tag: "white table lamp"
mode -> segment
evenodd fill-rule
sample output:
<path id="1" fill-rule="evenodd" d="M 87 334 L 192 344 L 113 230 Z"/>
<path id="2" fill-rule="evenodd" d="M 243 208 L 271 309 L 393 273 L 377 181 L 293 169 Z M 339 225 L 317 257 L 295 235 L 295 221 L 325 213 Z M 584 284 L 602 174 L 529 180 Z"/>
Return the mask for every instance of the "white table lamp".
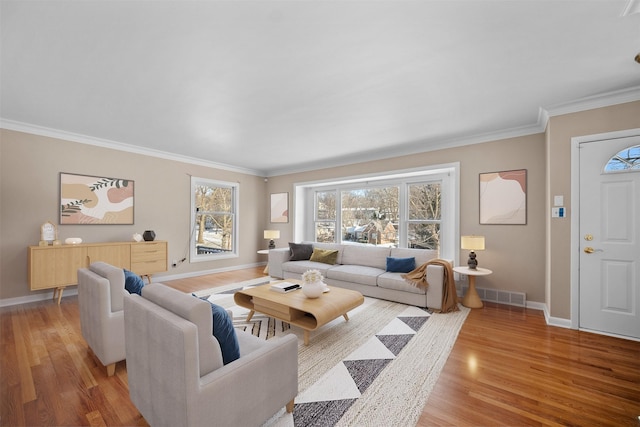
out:
<path id="1" fill-rule="evenodd" d="M 469 269 L 475 270 L 478 264 L 476 256 L 475 251 L 485 249 L 485 240 L 484 236 L 470 236 L 461 236 L 461 248 L 465 250 L 470 250 L 468 264 Z"/>
<path id="2" fill-rule="evenodd" d="M 279 239 L 280 237 L 280 231 L 278 230 L 264 230 L 264 239 L 268 239 L 269 240 L 269 244 L 268 248 L 271 249 L 275 249 L 275 244 L 274 239 Z"/>

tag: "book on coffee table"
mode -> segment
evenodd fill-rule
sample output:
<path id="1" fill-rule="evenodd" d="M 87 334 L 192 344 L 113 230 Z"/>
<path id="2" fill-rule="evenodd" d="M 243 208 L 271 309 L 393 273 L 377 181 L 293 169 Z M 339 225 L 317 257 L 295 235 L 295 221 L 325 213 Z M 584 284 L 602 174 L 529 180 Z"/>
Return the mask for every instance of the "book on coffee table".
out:
<path id="1" fill-rule="evenodd" d="M 284 293 L 290 292 L 301 288 L 302 287 L 298 284 L 286 282 L 282 282 L 271 285 L 270 289 L 277 292 Z"/>

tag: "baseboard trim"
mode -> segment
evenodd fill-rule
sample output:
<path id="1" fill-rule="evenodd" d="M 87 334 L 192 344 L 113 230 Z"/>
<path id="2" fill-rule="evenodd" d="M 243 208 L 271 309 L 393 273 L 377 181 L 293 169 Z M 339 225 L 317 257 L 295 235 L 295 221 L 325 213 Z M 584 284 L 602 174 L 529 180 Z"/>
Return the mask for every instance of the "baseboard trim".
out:
<path id="1" fill-rule="evenodd" d="M 547 325 L 568 329 L 572 329 L 571 324 L 571 320 L 569 319 L 559 318 L 550 316 L 547 305 L 543 303 L 543 310 L 545 318 Z"/>
<path id="2" fill-rule="evenodd" d="M 175 280 L 202 276 L 205 275 L 239 270 L 263 266 L 267 266 L 267 262 L 257 262 L 259 263 L 254 263 L 237 266 L 235 266 L 206 270 L 201 270 L 197 271 L 178 274 L 160 275 L 153 275 L 153 282 L 159 282 Z"/>
<path id="3" fill-rule="evenodd" d="M 54 292 L 52 290 L 51 292 L 41 293 L 31 295 L 12 298 L 0 299 L 0 308 L 5 307 L 24 304 L 35 302 L 38 302 L 46 300 L 53 300 L 53 296 Z M 71 296 L 77 295 L 77 288 L 74 284 L 73 287 L 66 287 L 63 292 L 63 298 Z"/>
<path id="4" fill-rule="evenodd" d="M 526 308 L 533 309 L 537 310 L 544 311 L 546 310 L 546 306 L 544 303 L 532 301 L 527 301 L 526 306 Z"/>

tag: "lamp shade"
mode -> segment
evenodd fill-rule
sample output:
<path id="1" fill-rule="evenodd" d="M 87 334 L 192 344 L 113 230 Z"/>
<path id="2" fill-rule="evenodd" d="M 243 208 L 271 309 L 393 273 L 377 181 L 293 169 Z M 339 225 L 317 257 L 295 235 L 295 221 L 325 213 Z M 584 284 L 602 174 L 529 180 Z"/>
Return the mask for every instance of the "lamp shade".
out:
<path id="1" fill-rule="evenodd" d="M 279 239 L 280 237 L 280 231 L 278 230 L 264 230 L 264 239 Z"/>
<path id="2" fill-rule="evenodd" d="M 474 251 L 479 250 L 485 250 L 485 240 L 484 236 L 461 236 L 461 248 L 466 250 L 470 250 Z"/>

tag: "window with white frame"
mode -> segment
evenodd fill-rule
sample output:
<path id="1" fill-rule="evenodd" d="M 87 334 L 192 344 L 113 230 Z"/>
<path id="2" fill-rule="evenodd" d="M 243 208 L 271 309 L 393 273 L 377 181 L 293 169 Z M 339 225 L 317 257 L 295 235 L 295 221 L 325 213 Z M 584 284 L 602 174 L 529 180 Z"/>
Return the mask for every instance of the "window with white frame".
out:
<path id="1" fill-rule="evenodd" d="M 635 146 L 628 147 L 620 151 L 609 160 L 605 166 L 605 173 L 634 171 L 640 170 L 640 144 Z"/>
<path id="2" fill-rule="evenodd" d="M 236 257 L 238 252 L 237 244 L 238 240 L 238 200 L 239 184 L 202 178 L 191 177 L 191 215 L 190 261 L 195 262 L 232 257 Z"/>
<path id="3" fill-rule="evenodd" d="M 330 183 L 308 183 L 296 185 L 296 218 L 306 224 L 295 229 L 297 240 L 378 245 L 395 247 L 437 249 L 442 257 L 453 260 L 457 254 L 458 206 L 457 185 L 458 168 L 455 164 L 426 170 L 402 171 L 381 176 L 353 177 Z M 300 211 L 305 216 L 298 216 Z"/>

